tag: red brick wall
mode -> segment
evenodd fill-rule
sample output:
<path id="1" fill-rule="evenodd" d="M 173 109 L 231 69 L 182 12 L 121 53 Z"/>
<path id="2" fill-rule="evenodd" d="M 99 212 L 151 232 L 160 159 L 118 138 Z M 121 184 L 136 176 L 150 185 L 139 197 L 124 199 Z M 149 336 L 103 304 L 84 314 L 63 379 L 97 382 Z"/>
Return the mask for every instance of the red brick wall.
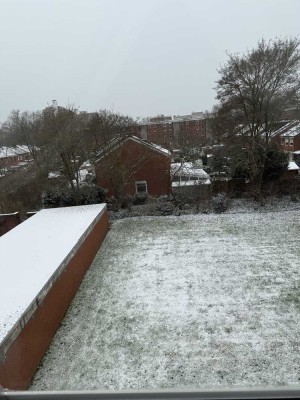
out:
<path id="1" fill-rule="evenodd" d="M 294 138 L 294 150 L 292 151 L 296 151 L 300 150 L 300 134 L 298 135 Z"/>
<path id="2" fill-rule="evenodd" d="M 300 150 L 300 134 L 299 134 L 293 138 L 293 145 L 286 145 L 284 140 L 284 144 L 282 144 L 281 137 L 282 136 L 278 135 L 271 140 L 276 143 L 277 143 L 278 147 L 283 150 L 286 151 L 294 152 L 295 151 Z"/>
<path id="3" fill-rule="evenodd" d="M 152 143 L 154 143 L 166 148 L 170 148 L 171 146 L 173 134 L 173 130 L 172 123 L 159 123 L 155 124 L 147 125 L 147 140 Z"/>
<path id="4" fill-rule="evenodd" d="M 10 230 L 12 229 L 19 224 L 20 224 L 21 220 L 20 219 L 20 215 L 17 211 L 17 213 L 7 214 L 0 214 L 0 236 L 4 235 L 6 233 Z"/>
<path id="5" fill-rule="evenodd" d="M 124 176 L 121 186 L 125 186 L 125 195 L 131 195 L 135 194 L 135 181 L 147 181 L 148 195 L 157 196 L 171 193 L 170 164 L 170 157 L 150 148 L 143 144 L 138 143 L 128 138 L 118 149 L 111 152 L 98 163 L 96 169 L 96 179 L 99 186 L 107 188 L 109 191 L 108 196 L 116 195 L 114 187 L 119 179 Z"/>
<path id="6" fill-rule="evenodd" d="M 106 235 L 108 228 L 108 215 L 106 211 L 105 212 L 69 262 L 65 269 L 54 283 L 44 299 L 9 349 L 6 354 L 4 360 L 0 361 L 0 385 L 5 388 L 18 390 L 27 389 L 39 364 L 64 316 L 86 272 Z"/>
<path id="7" fill-rule="evenodd" d="M 205 142 L 206 138 L 206 125 L 205 120 L 193 120 L 189 121 L 181 121 L 180 126 L 181 132 L 189 143 L 197 145 Z"/>

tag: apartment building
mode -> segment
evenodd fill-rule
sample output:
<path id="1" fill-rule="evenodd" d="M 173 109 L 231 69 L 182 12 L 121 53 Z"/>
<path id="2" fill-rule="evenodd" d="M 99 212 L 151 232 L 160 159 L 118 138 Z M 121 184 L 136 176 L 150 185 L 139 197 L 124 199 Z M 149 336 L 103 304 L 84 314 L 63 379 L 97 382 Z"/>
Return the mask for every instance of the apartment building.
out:
<path id="1" fill-rule="evenodd" d="M 209 120 L 209 114 L 201 112 L 194 112 L 187 115 L 166 116 L 162 115 L 145 119 L 138 125 L 139 129 L 138 134 L 135 129 L 135 134 L 141 138 L 169 149 L 173 149 L 184 146 L 203 146 L 211 136 Z"/>

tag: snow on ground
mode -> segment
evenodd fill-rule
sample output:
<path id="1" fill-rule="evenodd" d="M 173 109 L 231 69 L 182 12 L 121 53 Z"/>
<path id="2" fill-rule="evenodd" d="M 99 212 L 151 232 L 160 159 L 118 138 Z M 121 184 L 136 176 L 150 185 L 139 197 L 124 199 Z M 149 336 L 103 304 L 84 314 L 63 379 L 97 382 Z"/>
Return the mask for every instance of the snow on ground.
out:
<path id="1" fill-rule="evenodd" d="M 32 390 L 123 389 L 160 389 L 164 388 L 195 389 L 298 385 L 300 381 L 300 281 L 299 256 L 300 212 L 292 211 L 283 213 L 208 215 L 169 217 L 148 217 L 124 219 L 114 223 L 84 280 L 33 381 Z"/>
<path id="2" fill-rule="evenodd" d="M 0 343 L 19 320 L 27 309 L 35 300 L 38 295 L 78 242 L 82 236 L 104 208 L 104 204 L 96 205 L 60 208 L 43 210 L 16 227 L 0 238 L 0 273 L 1 279 L 0 302 Z"/>
<path id="3" fill-rule="evenodd" d="M 299 200 L 293 201 L 290 196 L 285 196 L 281 197 L 272 197 L 266 198 L 263 206 L 254 200 L 250 199 L 241 198 L 229 199 L 229 206 L 226 212 L 231 214 L 240 213 L 264 213 L 288 211 L 296 210 L 300 210 L 300 204 Z"/>

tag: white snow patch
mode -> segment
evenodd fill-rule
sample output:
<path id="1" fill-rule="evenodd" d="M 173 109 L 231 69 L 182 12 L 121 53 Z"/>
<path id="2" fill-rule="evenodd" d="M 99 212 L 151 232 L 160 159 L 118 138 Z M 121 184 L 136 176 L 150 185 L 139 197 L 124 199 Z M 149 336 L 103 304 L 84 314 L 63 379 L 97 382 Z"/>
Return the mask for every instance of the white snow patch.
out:
<path id="1" fill-rule="evenodd" d="M 178 181 L 172 182 L 172 187 L 176 187 L 181 186 L 179 187 L 186 186 L 196 186 L 204 184 L 206 185 L 210 185 L 211 183 L 210 179 L 205 179 L 207 180 L 196 180 L 182 181 Z"/>
<path id="2" fill-rule="evenodd" d="M 62 174 L 58 171 L 50 171 L 48 174 L 48 178 L 50 179 L 59 178 L 61 175 Z"/>
<path id="3" fill-rule="evenodd" d="M 289 162 L 288 166 L 288 170 L 298 170 L 300 169 L 299 167 L 295 162 L 291 161 L 292 162 Z"/>

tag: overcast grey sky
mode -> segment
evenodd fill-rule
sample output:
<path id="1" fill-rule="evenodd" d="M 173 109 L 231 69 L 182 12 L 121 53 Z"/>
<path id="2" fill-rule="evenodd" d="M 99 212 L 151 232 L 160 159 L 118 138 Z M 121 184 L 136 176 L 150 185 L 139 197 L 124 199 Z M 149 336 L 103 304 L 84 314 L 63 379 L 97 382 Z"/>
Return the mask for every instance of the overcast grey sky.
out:
<path id="1" fill-rule="evenodd" d="M 226 61 L 226 50 L 232 52 L 243 52 L 252 47 L 262 38 L 298 36 L 299 30 L 300 0 L 97 0 L 0 0 L 0 48 L 1 52 L 0 75 L 1 88 L 0 121 L 4 121 L 12 109 L 29 110 L 42 109 L 55 98 L 60 105 L 73 104 L 82 110 L 93 111 L 105 108 L 134 116 L 147 116 L 159 114 L 181 114 L 210 109 L 215 102 L 215 82 L 218 77 L 217 68 Z"/>

